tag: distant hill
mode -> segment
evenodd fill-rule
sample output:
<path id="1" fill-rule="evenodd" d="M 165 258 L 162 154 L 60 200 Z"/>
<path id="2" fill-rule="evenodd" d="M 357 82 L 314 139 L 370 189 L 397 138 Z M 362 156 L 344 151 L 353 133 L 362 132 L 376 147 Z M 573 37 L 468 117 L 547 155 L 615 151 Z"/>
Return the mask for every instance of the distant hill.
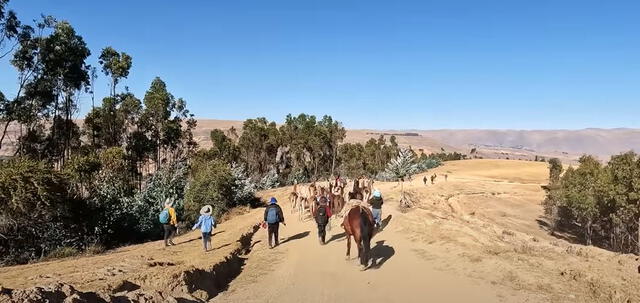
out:
<path id="1" fill-rule="evenodd" d="M 458 130 L 386 130 L 358 129 L 348 130 L 345 142 L 352 143 L 358 142 L 363 143 L 372 138 L 376 139 L 383 134 L 387 139 L 394 134 L 400 146 L 411 147 L 416 151 L 421 150 L 426 153 L 439 152 L 460 152 L 469 154 L 472 148 L 476 149 L 476 156 L 486 158 L 533 159 L 537 156 L 548 158 L 557 157 L 564 161 L 573 162 L 582 154 L 591 154 L 597 156 L 602 160 L 606 160 L 612 155 L 631 150 L 640 151 L 640 129 L 600 129 L 592 128 L 579 130 L 476 130 L 472 129 Z M 204 148 L 208 148 L 211 144 L 209 138 L 210 131 L 214 129 L 227 130 L 233 126 L 240 136 L 243 122 L 230 120 L 198 119 L 198 126 L 194 133 L 196 141 Z M 12 126 L 5 142 L 5 148 L 0 152 L 0 156 L 13 155 L 14 141 L 18 136 L 18 129 Z M 82 124 L 82 120 L 78 120 L 78 124 Z"/>
<path id="2" fill-rule="evenodd" d="M 483 148 L 502 148 L 542 154 L 559 154 L 572 155 L 591 154 L 597 156 L 602 160 L 606 160 L 612 155 L 631 150 L 640 151 L 640 129 L 628 129 L 624 128 L 612 129 L 599 129 L 591 128 L 579 130 L 459 130 L 439 130 L 417 131 L 421 134 L 450 145 L 470 148 L 476 146 Z"/>

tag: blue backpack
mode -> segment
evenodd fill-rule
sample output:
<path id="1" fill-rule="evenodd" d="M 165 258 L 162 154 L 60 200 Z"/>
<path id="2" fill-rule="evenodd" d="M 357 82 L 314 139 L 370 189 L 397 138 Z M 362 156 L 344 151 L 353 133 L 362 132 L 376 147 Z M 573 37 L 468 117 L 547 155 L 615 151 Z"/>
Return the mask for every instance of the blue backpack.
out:
<path id="1" fill-rule="evenodd" d="M 267 212 L 267 223 L 272 224 L 278 223 L 279 221 L 278 215 L 278 211 L 276 207 L 270 207 L 268 211 Z"/>
<path id="2" fill-rule="evenodd" d="M 159 219 L 160 223 L 164 224 L 168 224 L 169 223 L 169 219 L 170 215 L 169 216 L 169 211 L 166 207 L 159 215 Z"/>

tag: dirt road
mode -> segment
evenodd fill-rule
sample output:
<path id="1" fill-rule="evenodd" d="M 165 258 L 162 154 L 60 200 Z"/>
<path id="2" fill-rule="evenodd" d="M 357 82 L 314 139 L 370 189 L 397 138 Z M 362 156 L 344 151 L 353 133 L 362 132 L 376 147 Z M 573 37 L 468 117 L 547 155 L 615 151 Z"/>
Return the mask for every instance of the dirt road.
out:
<path id="1" fill-rule="evenodd" d="M 372 242 L 372 266 L 362 272 L 357 259 L 357 247 L 352 245 L 351 260 L 345 260 L 346 246 L 345 234 L 338 219 L 332 220 L 332 230 L 327 234 L 328 244 L 321 246 L 318 241 L 317 230 L 312 219 L 301 223 L 295 215 L 291 215 L 289 206 L 284 204 L 284 210 L 289 217 L 287 226 L 281 227 L 281 245 L 272 250 L 267 248 L 267 234 L 263 229 L 254 238 L 254 242 L 260 242 L 254 247 L 242 274 L 232 282 L 228 291 L 215 298 L 216 302 L 527 302 L 527 295 L 477 279 L 473 279 L 447 271 L 438 259 L 427 260 L 419 255 L 424 247 L 424 243 L 413 243 L 403 234 L 403 230 L 397 222 L 405 216 L 397 210 L 391 199 L 383 209 L 384 230 L 376 234 Z M 378 186 L 383 190 L 391 190 L 392 184 Z"/>

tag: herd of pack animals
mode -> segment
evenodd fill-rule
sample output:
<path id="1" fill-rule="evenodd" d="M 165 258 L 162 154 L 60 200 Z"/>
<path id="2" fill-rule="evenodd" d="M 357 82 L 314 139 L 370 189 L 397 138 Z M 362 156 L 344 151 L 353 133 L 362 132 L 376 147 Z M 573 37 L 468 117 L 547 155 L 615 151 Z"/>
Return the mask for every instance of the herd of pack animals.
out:
<path id="1" fill-rule="evenodd" d="M 353 238 L 358 247 L 358 257 L 362 266 L 366 267 L 369 261 L 370 241 L 373 236 L 374 230 L 374 222 L 373 215 L 370 209 L 365 206 L 367 201 L 371 198 L 373 191 L 373 186 L 374 180 L 364 177 L 359 178 L 348 182 L 342 178 L 338 177 L 328 182 L 328 186 L 321 186 L 314 182 L 310 184 L 294 184 L 293 189 L 289 195 L 289 201 L 292 213 L 298 212 L 298 220 L 303 221 L 312 216 L 318 206 L 316 202 L 321 196 L 327 199 L 329 208 L 336 218 L 343 218 L 343 222 L 341 225 L 345 230 L 347 241 L 347 251 L 346 258 L 350 259 L 351 236 Z M 344 192 L 350 182 L 352 185 L 350 191 Z"/>
<path id="2" fill-rule="evenodd" d="M 339 177 L 328 181 L 328 186 L 323 186 L 314 181 L 309 184 L 294 184 L 288 198 L 291 208 L 291 214 L 298 212 L 298 220 L 303 221 L 312 217 L 318 205 L 316 201 L 323 197 L 328 201 L 328 206 L 335 217 L 344 219 L 341 226 L 345 231 L 347 242 L 347 249 L 346 258 L 350 259 L 351 238 L 353 238 L 358 248 L 358 257 L 362 266 L 366 268 L 369 262 L 370 241 L 375 231 L 373 215 L 366 202 L 372 197 L 374 180 L 363 176 L 359 178 L 349 181 Z M 434 174 L 429 177 L 432 185 L 435 181 L 438 174 Z M 350 191 L 344 192 L 350 183 Z M 427 175 L 422 181 L 427 184 Z M 446 181 L 449 175 L 444 174 Z"/>

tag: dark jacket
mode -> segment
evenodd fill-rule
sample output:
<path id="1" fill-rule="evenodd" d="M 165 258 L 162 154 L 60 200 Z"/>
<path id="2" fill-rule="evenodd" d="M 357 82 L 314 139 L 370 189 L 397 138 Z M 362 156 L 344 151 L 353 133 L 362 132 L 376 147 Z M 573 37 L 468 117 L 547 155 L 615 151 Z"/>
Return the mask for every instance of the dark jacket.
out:
<path id="1" fill-rule="evenodd" d="M 316 220 L 317 222 L 318 212 L 318 211 L 320 207 L 324 207 L 325 209 L 326 214 L 329 219 L 332 215 L 331 209 L 328 205 L 324 204 L 320 204 L 314 211 L 313 216 Z"/>
<path id="2" fill-rule="evenodd" d="M 383 204 L 383 198 L 379 197 L 374 197 L 370 199 L 368 203 L 372 206 L 373 209 L 381 209 L 381 208 Z"/>
<path id="3" fill-rule="evenodd" d="M 265 209 L 264 215 L 264 219 L 265 223 L 267 220 L 267 216 L 269 209 L 274 207 L 277 209 L 277 213 L 279 220 L 279 222 L 284 223 L 284 218 L 283 213 L 281 207 L 277 204 L 269 204 Z"/>

